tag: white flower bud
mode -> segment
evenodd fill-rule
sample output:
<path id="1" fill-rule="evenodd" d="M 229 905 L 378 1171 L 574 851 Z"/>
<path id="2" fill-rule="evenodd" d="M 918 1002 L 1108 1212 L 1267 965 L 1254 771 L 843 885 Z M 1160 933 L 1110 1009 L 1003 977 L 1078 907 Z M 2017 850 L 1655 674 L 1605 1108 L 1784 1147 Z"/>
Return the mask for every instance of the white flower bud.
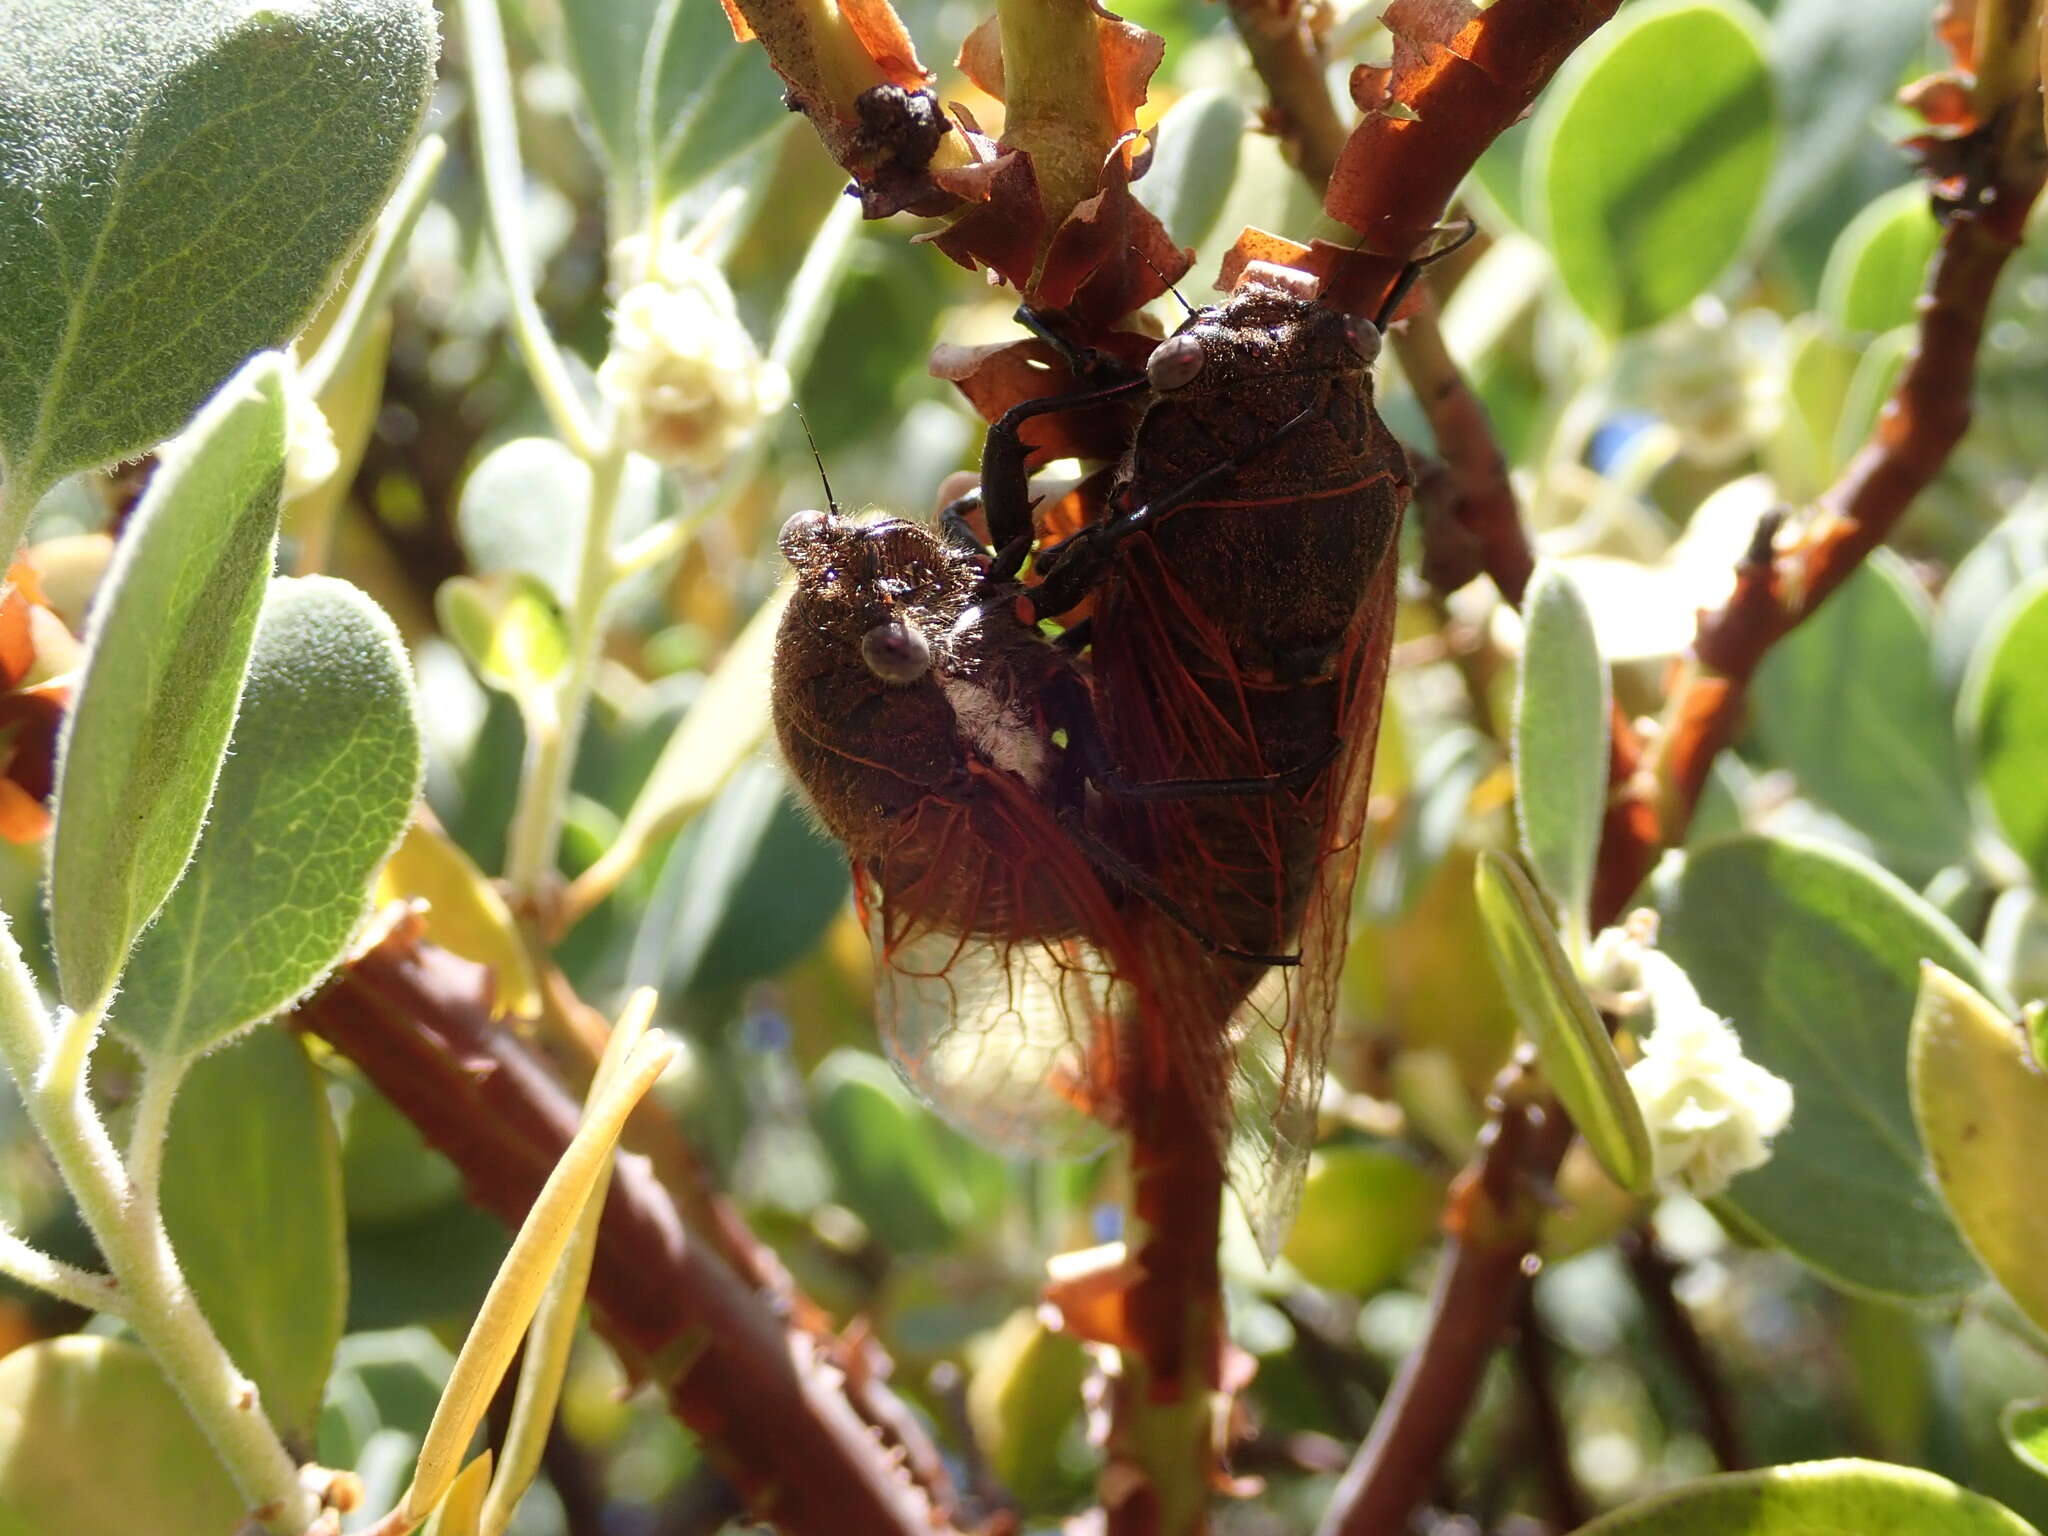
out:
<path id="1" fill-rule="evenodd" d="M 289 503 L 318 489 L 336 473 L 341 459 L 329 422 L 296 368 L 290 368 L 285 374 L 286 444 L 282 499 Z"/>
<path id="2" fill-rule="evenodd" d="M 615 308 L 611 350 L 597 372 L 598 387 L 619 413 L 630 446 L 663 465 L 712 474 L 724 464 L 767 415 L 788 399 L 789 383 L 783 368 L 764 358 L 741 323 L 729 287 L 715 263 L 673 247 L 662 253 L 658 278 L 628 288 Z"/>
<path id="3" fill-rule="evenodd" d="M 1721 1193 L 1735 1176 L 1762 1165 L 1770 1155 L 1769 1141 L 1788 1124 L 1794 1103 L 1791 1085 L 1743 1056 L 1741 1040 L 1729 1023 L 1704 1006 L 1685 972 L 1664 955 L 1647 951 L 1640 959 L 1640 978 L 1654 1023 L 1642 1042 L 1643 1058 L 1627 1070 L 1627 1078 L 1651 1132 L 1657 1180 L 1704 1198 Z"/>

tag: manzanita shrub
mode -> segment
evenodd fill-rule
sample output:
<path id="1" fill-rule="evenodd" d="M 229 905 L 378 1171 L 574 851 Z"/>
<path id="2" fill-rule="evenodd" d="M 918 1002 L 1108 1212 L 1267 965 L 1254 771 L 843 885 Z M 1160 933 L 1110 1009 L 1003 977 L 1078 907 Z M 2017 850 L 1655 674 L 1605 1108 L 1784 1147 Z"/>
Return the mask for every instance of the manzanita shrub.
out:
<path id="1" fill-rule="evenodd" d="M 701 1533 L 751 1521 L 796 1533 L 1025 1531 L 2001 1536 L 2048 1524 L 2048 479 L 2040 0 L 1091 0 L 0 0 L 0 1066 L 0 1533 Z M 1139 376 L 1154 345 L 1249 266 L 1367 319 L 1413 258 L 1433 258 L 1389 327 L 1372 392 L 1410 487 L 1375 774 L 1336 815 L 1363 843 L 1304 1181 L 1256 1214 L 1185 1198 L 1242 1174 L 1211 1135 L 1145 1107 L 1180 1072 L 1153 1037 L 1024 1055 L 1037 979 L 991 1006 L 972 920 L 919 993 L 887 946 L 881 876 L 823 836 L 768 742 L 787 515 L 831 500 L 924 523 L 974 483 L 989 423 L 1018 403 Z M 1042 577 L 1136 430 L 1127 389 L 1026 428 Z M 1092 1157 L 1023 1156 L 955 1130 L 884 1061 L 878 1019 L 911 1081 L 969 1083 L 984 1123 L 1054 1095 L 1091 1133 Z M 1083 843 L 1068 866 L 1164 913 L 1206 910 L 1131 854 Z M 955 1027 L 946 1064 L 904 1060 L 915 1007 Z M 1017 772 L 985 713 L 957 724 L 981 775 Z M 1033 629 L 1098 696 L 1093 632 Z M 876 675 L 923 675 L 929 641 L 898 624 Z M 954 559 L 1013 571 L 960 501 Z M 1002 887 L 1028 901 L 1047 849 L 1022 844 Z M 1282 613 L 1301 590 L 1235 594 Z"/>

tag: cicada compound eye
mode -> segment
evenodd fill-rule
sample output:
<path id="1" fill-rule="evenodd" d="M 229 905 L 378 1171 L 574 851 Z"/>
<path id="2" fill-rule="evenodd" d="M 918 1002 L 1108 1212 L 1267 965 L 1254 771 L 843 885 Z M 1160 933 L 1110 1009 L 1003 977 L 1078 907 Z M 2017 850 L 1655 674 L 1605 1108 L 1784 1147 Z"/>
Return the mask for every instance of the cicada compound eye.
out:
<path id="1" fill-rule="evenodd" d="M 1381 351 L 1383 342 L 1382 333 L 1369 317 L 1355 316 L 1346 316 L 1345 325 L 1346 338 L 1351 348 L 1361 361 L 1368 366 L 1375 362 Z"/>
<path id="2" fill-rule="evenodd" d="M 1199 338 L 1191 334 L 1182 333 L 1168 338 L 1152 351 L 1146 365 L 1147 379 L 1154 390 L 1168 392 L 1185 386 L 1200 372 L 1205 360 L 1205 353 Z"/>
<path id="3" fill-rule="evenodd" d="M 861 640 L 861 652 L 864 663 L 876 677 L 889 684 L 904 685 L 918 681 L 932 665 L 929 643 L 914 626 L 899 620 L 890 620 L 869 630 Z"/>

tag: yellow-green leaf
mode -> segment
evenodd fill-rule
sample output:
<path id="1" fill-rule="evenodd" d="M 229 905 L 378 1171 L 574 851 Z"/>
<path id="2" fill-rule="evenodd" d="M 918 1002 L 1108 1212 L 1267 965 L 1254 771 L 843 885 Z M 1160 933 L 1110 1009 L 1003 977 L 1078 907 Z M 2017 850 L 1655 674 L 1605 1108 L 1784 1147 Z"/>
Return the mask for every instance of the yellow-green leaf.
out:
<path id="1" fill-rule="evenodd" d="M 1638 1105 L 1603 1024 L 1568 962 L 1539 893 L 1515 861 L 1490 849 L 1480 855 L 1474 882 L 1495 960 L 1521 1025 L 1536 1047 L 1545 1078 L 1608 1173 L 1624 1188 L 1642 1194 L 1650 1189 L 1654 1172 L 1650 1138 Z"/>
<path id="2" fill-rule="evenodd" d="M 1913 1114 L 1938 1187 L 1966 1244 L 2036 1326 L 2048 1327 L 2048 1206 L 2039 1199 L 2038 1176 L 2048 1157 L 2048 1078 L 2031 1062 L 2022 1030 L 1967 984 L 1933 963 L 1924 963 L 1908 1049 Z"/>

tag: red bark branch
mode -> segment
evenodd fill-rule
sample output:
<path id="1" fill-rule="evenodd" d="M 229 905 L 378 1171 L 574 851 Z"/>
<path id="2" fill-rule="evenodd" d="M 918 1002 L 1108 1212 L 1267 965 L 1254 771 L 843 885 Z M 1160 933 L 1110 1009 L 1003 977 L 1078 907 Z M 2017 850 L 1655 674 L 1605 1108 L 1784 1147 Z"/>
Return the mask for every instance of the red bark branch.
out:
<path id="1" fill-rule="evenodd" d="M 807 1536 L 924 1536 L 949 1529 L 950 1488 L 929 1443 L 878 1380 L 887 1363 L 873 1353 L 789 1324 L 739 1279 L 700 1235 L 687 1230 L 674 1201 L 641 1157 L 618 1158 L 588 1287 L 594 1322 L 633 1373 L 660 1385 L 673 1413 L 697 1435 L 710 1461 L 735 1484 L 754 1516 Z M 581 1107 L 529 1049 L 490 1018 L 488 970 L 414 938 L 402 924 L 297 1013 L 296 1022 L 342 1051 L 463 1175 L 470 1198 L 510 1226 L 519 1224 L 575 1130 Z M 939 1483 L 919 1483 L 915 1468 L 938 1469 Z"/>

